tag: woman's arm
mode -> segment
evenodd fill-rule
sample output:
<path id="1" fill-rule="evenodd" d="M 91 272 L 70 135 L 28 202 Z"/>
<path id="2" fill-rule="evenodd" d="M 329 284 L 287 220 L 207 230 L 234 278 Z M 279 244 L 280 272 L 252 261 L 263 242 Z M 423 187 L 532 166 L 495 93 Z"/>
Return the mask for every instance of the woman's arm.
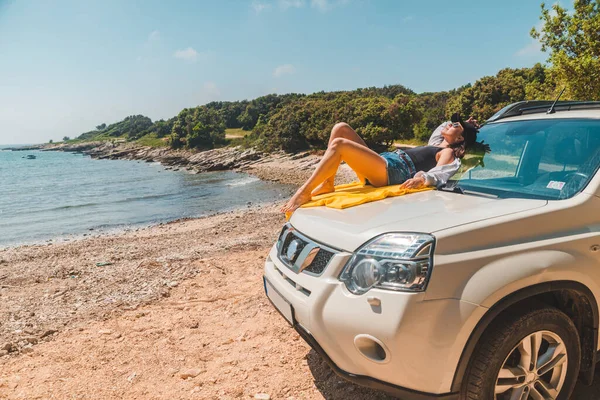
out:
<path id="1" fill-rule="evenodd" d="M 409 189 L 413 188 L 417 188 L 425 186 L 437 186 L 441 184 L 445 184 L 458 170 L 461 164 L 459 159 L 455 158 L 453 150 L 448 148 L 440 151 L 437 166 L 426 172 L 422 171 L 417 172 L 413 178 L 406 181 L 401 187 Z"/>
<path id="2" fill-rule="evenodd" d="M 433 132 L 430 137 L 428 143 L 429 146 L 438 146 L 442 143 L 444 139 L 441 134 L 445 126 L 451 122 L 449 120 L 448 122 L 444 122 L 439 125 Z"/>

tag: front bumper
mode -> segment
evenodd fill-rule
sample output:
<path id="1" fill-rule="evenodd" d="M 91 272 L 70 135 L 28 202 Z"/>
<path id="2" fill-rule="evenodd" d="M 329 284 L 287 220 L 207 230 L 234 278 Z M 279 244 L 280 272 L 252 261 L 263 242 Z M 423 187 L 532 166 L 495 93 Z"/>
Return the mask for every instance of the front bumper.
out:
<path id="1" fill-rule="evenodd" d="M 303 339 L 322 357 L 337 375 L 355 384 L 373 389 L 382 391 L 404 400 L 429 400 L 433 399 L 448 400 L 458 400 L 458 393 L 436 394 L 420 392 L 394 385 L 371 377 L 352 374 L 340 369 L 320 346 L 313 336 L 296 323 L 294 328 Z"/>
<path id="2" fill-rule="evenodd" d="M 374 289 L 361 296 L 352 295 L 338 278 L 351 253 L 339 253 L 334 256 L 321 276 L 317 277 L 304 273 L 296 274 L 279 261 L 274 245 L 265 264 L 265 281 L 292 307 L 284 314 L 299 333 L 332 367 L 341 376 L 361 385 L 380 389 L 406 399 L 422 399 L 431 398 L 454 399 L 456 395 L 450 388 L 459 357 L 471 331 L 464 322 L 480 310 L 477 305 L 453 299 L 425 301 L 423 293 L 394 292 Z M 382 353 L 377 353 L 375 357 L 365 353 L 357 340 L 362 337 L 372 338 L 381 345 Z"/>

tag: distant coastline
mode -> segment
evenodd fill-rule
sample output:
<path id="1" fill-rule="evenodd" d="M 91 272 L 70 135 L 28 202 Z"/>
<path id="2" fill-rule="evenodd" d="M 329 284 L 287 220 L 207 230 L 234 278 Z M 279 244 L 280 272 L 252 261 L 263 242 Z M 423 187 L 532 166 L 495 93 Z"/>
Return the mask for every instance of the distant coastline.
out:
<path id="1" fill-rule="evenodd" d="M 4 145 L 0 145 L 0 150 L 13 151 L 24 151 L 29 149 L 38 150 L 38 149 L 43 148 L 44 145 L 40 144 L 6 144 Z"/>
<path id="2" fill-rule="evenodd" d="M 191 173 L 197 173 L 217 171 L 237 171 L 249 173 L 263 180 L 295 185 L 301 185 L 310 175 L 320 159 L 319 155 L 309 151 L 292 154 L 281 151 L 269 153 L 262 152 L 254 148 L 244 148 L 240 146 L 226 147 L 203 151 L 199 150 L 178 150 L 165 147 L 158 147 L 144 146 L 132 143 L 97 142 L 93 141 L 76 143 L 44 144 L 8 147 L 2 150 L 21 151 L 59 151 L 85 154 L 95 159 L 128 160 L 136 160 L 148 162 L 157 162 L 172 170 L 185 170 Z M 357 178 L 348 166 L 344 165 L 340 169 L 337 179 L 337 183 L 347 183 Z"/>

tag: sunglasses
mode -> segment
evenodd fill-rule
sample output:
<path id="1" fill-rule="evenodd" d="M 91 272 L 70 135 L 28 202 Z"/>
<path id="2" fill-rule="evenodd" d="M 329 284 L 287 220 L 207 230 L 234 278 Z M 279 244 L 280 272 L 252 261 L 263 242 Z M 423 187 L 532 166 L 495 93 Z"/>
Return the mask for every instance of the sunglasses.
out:
<path id="1" fill-rule="evenodd" d="M 451 125 L 455 128 L 460 128 L 461 126 L 462 125 L 458 122 L 451 122 Z"/>

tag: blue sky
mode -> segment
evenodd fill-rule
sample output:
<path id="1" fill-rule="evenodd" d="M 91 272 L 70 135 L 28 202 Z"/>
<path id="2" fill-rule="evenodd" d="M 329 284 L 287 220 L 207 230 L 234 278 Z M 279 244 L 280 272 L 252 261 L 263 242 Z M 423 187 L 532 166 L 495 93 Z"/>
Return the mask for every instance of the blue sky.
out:
<path id="1" fill-rule="evenodd" d="M 451 89 L 495 73 L 501 68 L 530 66 L 547 58 L 528 34 L 532 26 L 539 24 L 540 0 L 506 0 L 498 2 L 476 0 L 432 1 L 378 0 L 229 0 L 167 1 L 99 0 L 0 0 L 0 143 L 35 143 L 75 136 L 103 122 L 111 123 L 133 114 L 144 114 L 153 119 L 170 118 L 182 109 L 215 100 L 251 99 L 268 93 L 328 91 L 399 83 L 419 92 Z"/>

